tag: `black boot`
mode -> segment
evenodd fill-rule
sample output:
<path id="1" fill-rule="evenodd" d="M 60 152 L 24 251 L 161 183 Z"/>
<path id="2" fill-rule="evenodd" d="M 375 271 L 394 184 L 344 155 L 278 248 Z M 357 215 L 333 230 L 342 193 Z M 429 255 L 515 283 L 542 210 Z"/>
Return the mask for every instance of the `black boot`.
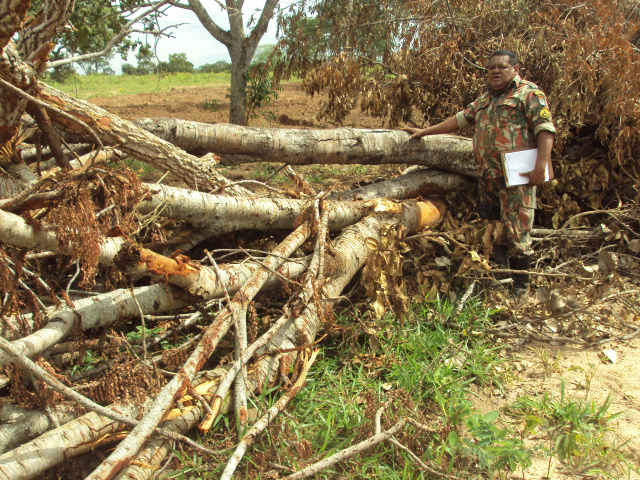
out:
<path id="1" fill-rule="evenodd" d="M 528 273 L 516 273 L 512 274 L 513 282 L 513 293 L 516 306 L 520 306 L 527 302 L 529 291 L 529 274 Z M 511 257 L 509 261 L 511 269 L 524 271 L 529 270 L 531 262 L 531 256 L 523 256 L 521 257 Z"/>
<path id="2" fill-rule="evenodd" d="M 493 259 L 499 269 L 509 269 L 509 259 L 507 255 L 507 247 L 503 244 L 493 245 Z M 511 277 L 506 273 L 496 273 L 494 276 L 497 281 L 499 282 Z"/>

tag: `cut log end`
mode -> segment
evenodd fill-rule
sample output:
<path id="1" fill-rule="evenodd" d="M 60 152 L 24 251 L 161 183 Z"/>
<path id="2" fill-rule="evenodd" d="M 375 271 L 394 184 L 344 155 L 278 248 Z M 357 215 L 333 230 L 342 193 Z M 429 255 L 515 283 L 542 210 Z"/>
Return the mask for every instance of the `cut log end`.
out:
<path id="1" fill-rule="evenodd" d="M 439 200 L 427 200 L 423 202 L 417 202 L 416 206 L 417 224 L 414 231 L 419 231 L 438 222 L 446 208 L 444 203 Z"/>

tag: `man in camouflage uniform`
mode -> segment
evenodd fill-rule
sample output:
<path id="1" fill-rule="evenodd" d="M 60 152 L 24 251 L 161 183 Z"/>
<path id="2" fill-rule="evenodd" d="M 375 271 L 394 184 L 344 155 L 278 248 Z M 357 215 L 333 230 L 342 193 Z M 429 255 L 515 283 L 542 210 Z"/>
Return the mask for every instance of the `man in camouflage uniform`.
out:
<path id="1" fill-rule="evenodd" d="M 529 270 L 532 252 L 530 233 L 533 224 L 536 194 L 536 186 L 544 182 L 546 165 L 550 164 L 555 131 L 545 94 L 535 84 L 520 78 L 518 60 L 511 51 L 499 50 L 490 57 L 488 69 L 488 90 L 464 110 L 440 123 L 425 129 L 411 128 L 406 129 L 411 135 L 411 139 L 428 135 L 450 133 L 467 128 L 472 125 L 476 126 L 473 142 L 474 153 L 480 167 L 479 194 L 479 213 L 483 218 L 502 221 L 506 234 L 506 245 L 510 267 L 515 270 Z M 529 178 L 529 184 L 506 188 L 500 153 L 518 149 L 533 148 L 537 146 L 538 153 L 534 170 L 520 174 Z M 527 273 L 514 274 L 514 295 L 517 303 L 521 303 L 527 298 L 529 278 Z"/>

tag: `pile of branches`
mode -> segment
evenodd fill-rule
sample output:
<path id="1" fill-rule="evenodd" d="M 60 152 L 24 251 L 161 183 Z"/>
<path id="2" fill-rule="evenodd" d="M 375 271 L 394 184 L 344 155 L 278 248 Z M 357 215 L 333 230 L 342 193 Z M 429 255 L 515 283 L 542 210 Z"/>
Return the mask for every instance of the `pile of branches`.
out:
<path id="1" fill-rule="evenodd" d="M 37 478 L 60 462 L 117 442 L 111 454 L 86 471 L 86 478 L 149 478 L 178 441 L 215 456 L 213 451 L 183 435 L 195 427 L 206 433 L 231 408 L 240 427 L 235 451 L 227 461 L 223 478 L 230 478 L 248 447 L 301 387 L 314 359 L 318 332 L 331 327 L 335 305 L 348 297 L 343 292 L 359 271 L 374 312 L 379 316 L 392 309 L 400 318 L 408 317 L 409 295 L 452 294 L 451 281 L 460 282 L 468 292 L 495 272 L 487 263 L 493 244 L 501 242 L 498 225 L 468 222 L 469 196 L 475 181 L 469 140 L 446 136 L 409 141 L 405 132 L 382 130 L 270 130 L 159 119 L 129 122 L 56 90 L 40 81 L 51 39 L 15 45 L 9 40 L 25 18 L 25 2 L 3 3 L 0 66 L 0 291 L 0 393 L 0 475 L 14 479 Z M 414 164 L 426 167 L 377 184 L 348 191 L 317 192 L 289 166 L 283 171 L 290 181 L 274 186 L 250 181 L 233 183 L 218 173 L 218 163 L 277 161 L 290 165 L 313 163 L 383 163 Z M 612 218 L 601 231 L 563 229 L 537 232 L 542 242 L 556 235 L 615 245 L 597 258 L 605 266 L 591 274 L 600 283 L 616 279 L 637 267 L 637 206 L 603 214 Z M 249 429 L 247 398 L 276 383 L 282 386 L 281 398 Z M 156 184 L 145 184 L 122 163 L 123 158 L 135 158 L 165 173 Z M 551 312 L 573 314 L 572 298 L 547 286 Z M 417 283 L 403 285 L 405 269 L 413 267 Z M 37 33 L 36 22 L 66 22 L 43 15 L 30 24 Z M 540 267 L 559 261 L 548 251 Z M 425 197 L 448 194 L 447 203 Z M 88 352 L 100 352 L 100 362 L 94 362 Z M 407 238 L 416 254 L 408 259 Z M 408 233 L 433 228 L 409 238 Z"/>
<path id="2" fill-rule="evenodd" d="M 196 425 L 205 433 L 232 406 L 241 434 L 222 478 L 230 478 L 248 446 L 301 387 L 313 360 L 317 332 L 333 322 L 333 306 L 373 251 L 381 251 L 367 269 L 371 292 L 382 309 L 397 305 L 402 262 L 397 252 L 406 233 L 438 222 L 443 212 L 441 203 L 375 199 L 381 195 L 368 189 L 339 194 L 317 193 L 291 169 L 289 187 L 277 188 L 230 182 L 215 170 L 220 158 L 211 153 L 199 157 L 170 142 L 134 124 L 56 90 L 38 80 L 52 45 L 47 38 L 15 44 L 9 40 L 24 20 L 28 2 L 2 4 L 0 136 L 0 288 L 3 293 L 0 308 L 0 388 L 3 394 L 0 469 L 3 478 L 36 478 L 61 461 L 118 441 L 112 453 L 87 473 L 86 478 L 148 478 L 177 441 L 214 455 L 213 451 L 182 435 Z M 469 143 L 440 138 L 427 149 L 407 140 L 406 133 L 383 131 L 290 132 L 243 130 L 223 126 L 205 136 L 216 145 L 210 147 L 200 140 L 199 148 L 224 154 L 228 161 L 326 157 L 331 162 L 386 158 L 401 164 L 413 156 L 418 163 L 437 165 L 454 154 L 462 171 L 468 171 Z M 471 180 L 463 175 L 431 170 L 394 183 L 397 198 L 413 198 L 422 194 L 469 188 Z M 247 397 L 279 382 L 283 386 L 281 399 L 248 430 Z M 69 12 L 49 3 L 29 24 L 34 32 L 54 34 Z M 121 161 L 130 156 L 166 173 L 157 184 L 143 184 Z M 262 299 L 267 308 L 278 308 L 274 322 L 259 322 L 255 295 L 270 288 L 279 293 Z M 245 246 L 219 249 L 220 243 L 243 238 Z M 207 126 L 185 124 L 184 130 L 197 134 Z M 100 352 L 101 362 L 93 363 L 87 352 Z M 270 231 L 270 238 L 240 232 Z M 140 323 L 134 328 L 125 324 L 133 319 Z"/>

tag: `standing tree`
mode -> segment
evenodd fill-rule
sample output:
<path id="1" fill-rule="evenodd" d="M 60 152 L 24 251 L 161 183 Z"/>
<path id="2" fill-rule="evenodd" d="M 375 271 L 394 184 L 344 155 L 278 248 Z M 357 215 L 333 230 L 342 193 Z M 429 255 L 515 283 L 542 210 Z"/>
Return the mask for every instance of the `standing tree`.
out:
<path id="1" fill-rule="evenodd" d="M 229 21 L 229 30 L 225 30 L 215 23 L 199 0 L 188 0 L 188 4 L 173 3 L 183 8 L 192 10 L 209 33 L 227 48 L 231 61 L 230 112 L 229 119 L 230 123 L 244 125 L 246 116 L 246 96 L 247 74 L 259 42 L 265 33 L 279 0 L 266 0 L 258 21 L 248 35 L 246 33 L 242 9 L 244 1 L 226 0 L 225 7 Z"/>

